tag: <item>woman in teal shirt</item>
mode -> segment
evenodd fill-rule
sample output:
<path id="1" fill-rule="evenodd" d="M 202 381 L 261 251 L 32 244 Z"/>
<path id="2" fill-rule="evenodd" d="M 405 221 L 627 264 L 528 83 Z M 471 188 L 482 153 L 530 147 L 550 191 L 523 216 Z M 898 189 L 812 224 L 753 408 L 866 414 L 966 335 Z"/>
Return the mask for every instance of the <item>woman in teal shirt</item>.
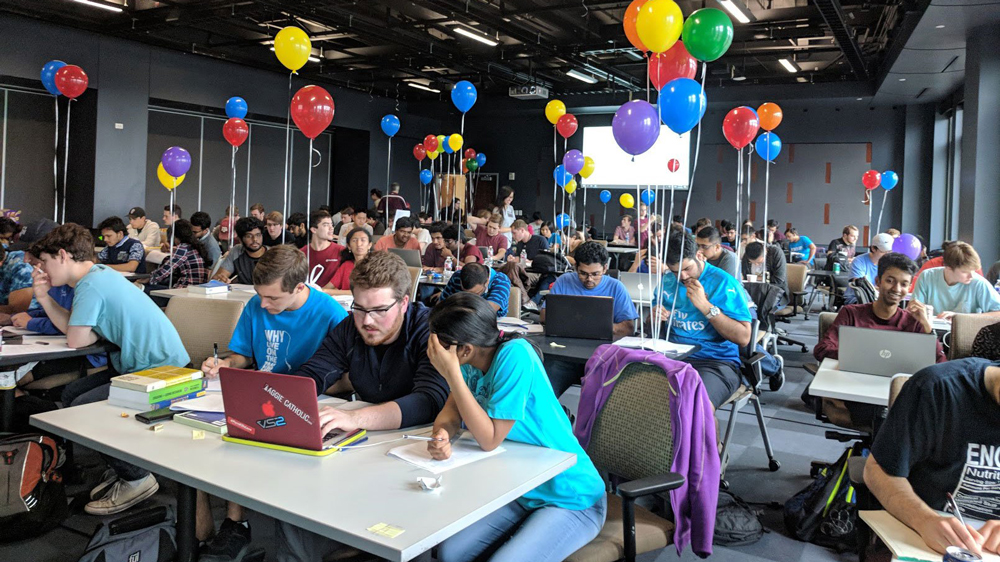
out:
<path id="1" fill-rule="evenodd" d="M 607 506 L 604 483 L 590 459 L 573 434 L 569 421 L 554 393 L 544 370 L 539 352 L 526 340 L 514 335 L 506 335 L 497 328 L 495 311 L 478 295 L 463 291 L 440 303 L 430 314 L 431 335 L 428 340 L 428 355 L 434 366 L 447 381 L 451 390 L 448 400 L 435 422 L 432 437 L 439 439 L 428 444 L 431 457 L 441 460 L 449 458 L 451 453 L 450 440 L 465 426 L 484 450 L 493 450 L 506 439 L 572 453 L 578 457 L 574 466 L 445 541 L 439 546 L 438 557 L 439 562 L 454 562 L 478 560 L 503 561 L 561 561 L 596 537 L 604 524 Z"/>

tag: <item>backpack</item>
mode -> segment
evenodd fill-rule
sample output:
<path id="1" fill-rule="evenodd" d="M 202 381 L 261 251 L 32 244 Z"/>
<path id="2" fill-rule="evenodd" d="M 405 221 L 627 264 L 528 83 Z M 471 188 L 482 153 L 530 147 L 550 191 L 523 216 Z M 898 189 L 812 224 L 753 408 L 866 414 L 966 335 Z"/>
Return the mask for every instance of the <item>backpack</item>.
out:
<path id="1" fill-rule="evenodd" d="M 169 506 L 156 506 L 139 511 L 99 526 L 79 562 L 171 562 L 176 555 L 176 534 L 173 511 Z"/>
<path id="2" fill-rule="evenodd" d="M 545 273 L 560 274 L 572 270 L 572 267 L 563 255 L 554 253 L 548 250 L 540 250 L 532 260 L 531 267 L 526 270 L 533 273 L 547 274 Z"/>
<path id="3" fill-rule="evenodd" d="M 18 434 L 0 438 L 0 542 L 18 541 L 40 535 L 58 526 L 68 515 L 67 499 L 61 475 L 56 469 L 59 459 L 59 452 L 56 442 L 50 437 L 37 434 Z"/>
<path id="4" fill-rule="evenodd" d="M 839 552 L 856 549 L 857 543 L 857 508 L 855 504 L 856 494 L 849 477 L 848 461 L 853 454 L 853 448 L 848 448 L 837 461 L 822 468 L 814 481 L 787 501 L 784 506 L 784 520 L 787 531 L 796 539 L 835 549 Z"/>
<path id="5" fill-rule="evenodd" d="M 728 491 L 720 490 L 719 495 L 713 541 L 713 545 L 726 546 L 741 546 L 753 544 L 759 541 L 763 534 L 764 530 L 757 513 L 753 511 L 745 501 Z"/>

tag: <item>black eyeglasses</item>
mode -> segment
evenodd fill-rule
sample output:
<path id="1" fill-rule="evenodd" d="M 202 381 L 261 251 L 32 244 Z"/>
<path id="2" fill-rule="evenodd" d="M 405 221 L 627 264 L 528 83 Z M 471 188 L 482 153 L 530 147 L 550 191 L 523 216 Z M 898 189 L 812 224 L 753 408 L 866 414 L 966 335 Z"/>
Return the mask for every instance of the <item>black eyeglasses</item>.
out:
<path id="1" fill-rule="evenodd" d="M 371 309 L 366 309 L 355 304 L 352 304 L 350 309 L 353 314 L 359 316 L 363 319 L 368 315 L 371 314 L 374 319 L 383 319 L 391 309 L 399 303 L 401 299 L 396 299 L 392 304 L 382 307 Z"/>

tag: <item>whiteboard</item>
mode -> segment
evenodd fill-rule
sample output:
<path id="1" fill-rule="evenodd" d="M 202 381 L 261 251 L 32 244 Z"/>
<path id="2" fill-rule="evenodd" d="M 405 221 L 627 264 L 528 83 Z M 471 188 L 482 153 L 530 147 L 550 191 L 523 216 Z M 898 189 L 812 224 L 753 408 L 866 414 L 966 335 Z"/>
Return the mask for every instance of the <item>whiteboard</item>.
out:
<path id="1" fill-rule="evenodd" d="M 633 158 L 619 147 L 614 138 L 611 126 L 598 126 L 585 127 L 583 131 L 583 154 L 595 159 L 595 172 L 582 182 L 585 188 L 600 189 L 635 189 L 637 185 L 644 186 L 673 186 L 677 189 L 686 189 L 689 182 L 690 158 L 690 133 L 678 135 L 661 123 L 661 132 L 653 146 L 646 152 Z M 667 167 L 668 161 L 673 158 L 677 159 L 680 165 L 677 172 L 670 172 Z"/>

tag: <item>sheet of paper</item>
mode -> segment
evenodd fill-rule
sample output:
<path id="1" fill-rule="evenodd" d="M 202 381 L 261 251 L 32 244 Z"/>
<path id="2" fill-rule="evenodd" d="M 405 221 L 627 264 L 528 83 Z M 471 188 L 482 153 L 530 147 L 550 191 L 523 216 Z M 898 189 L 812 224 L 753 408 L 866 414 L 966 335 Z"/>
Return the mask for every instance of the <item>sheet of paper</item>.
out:
<path id="1" fill-rule="evenodd" d="M 667 353 L 677 355 L 689 352 L 694 346 L 673 343 L 658 339 L 634 337 L 626 337 L 614 342 L 617 346 L 635 349 L 647 349 L 662 353 Z"/>
<path id="2" fill-rule="evenodd" d="M 859 515 L 890 549 L 898 560 L 909 562 L 940 562 L 942 555 L 931 550 L 917 533 L 885 511 L 879 510 L 877 511 L 860 511 Z M 1000 555 L 983 553 L 983 562 L 1000 562 Z"/>
<path id="3" fill-rule="evenodd" d="M 1 329 L 6 333 L 16 335 L 36 335 L 36 332 L 33 332 L 24 328 L 19 328 L 12 326 L 8 326 Z"/>
<path id="4" fill-rule="evenodd" d="M 50 336 L 24 335 L 22 344 L 4 344 L 0 352 L 0 356 L 7 357 L 11 357 L 22 356 L 41 353 L 48 353 L 64 351 L 70 351 L 67 341 L 65 336 Z"/>
<path id="5" fill-rule="evenodd" d="M 513 318 L 504 317 L 497 320 L 498 327 L 502 330 L 515 332 L 525 334 L 539 334 L 544 333 L 544 327 L 540 324 L 526 322 Z"/>
<path id="6" fill-rule="evenodd" d="M 499 454 L 505 451 L 502 446 L 488 452 L 481 449 L 474 439 L 460 439 L 452 444 L 452 456 L 448 459 L 443 461 L 433 460 L 427 450 L 427 443 L 422 441 L 394 448 L 386 454 L 393 456 L 430 472 L 437 474 Z"/>
<path id="7" fill-rule="evenodd" d="M 198 411 L 205 412 L 224 413 L 224 404 L 221 392 L 207 392 L 204 396 L 176 403 L 170 406 L 171 411 Z"/>
<path id="8" fill-rule="evenodd" d="M 207 383 L 206 392 L 221 392 L 221 378 L 212 378 L 210 379 L 206 379 Z"/>
<path id="9" fill-rule="evenodd" d="M 946 331 L 950 331 L 952 327 L 951 321 L 937 318 L 931 320 L 932 325 L 932 329 L 937 330 Z"/>

